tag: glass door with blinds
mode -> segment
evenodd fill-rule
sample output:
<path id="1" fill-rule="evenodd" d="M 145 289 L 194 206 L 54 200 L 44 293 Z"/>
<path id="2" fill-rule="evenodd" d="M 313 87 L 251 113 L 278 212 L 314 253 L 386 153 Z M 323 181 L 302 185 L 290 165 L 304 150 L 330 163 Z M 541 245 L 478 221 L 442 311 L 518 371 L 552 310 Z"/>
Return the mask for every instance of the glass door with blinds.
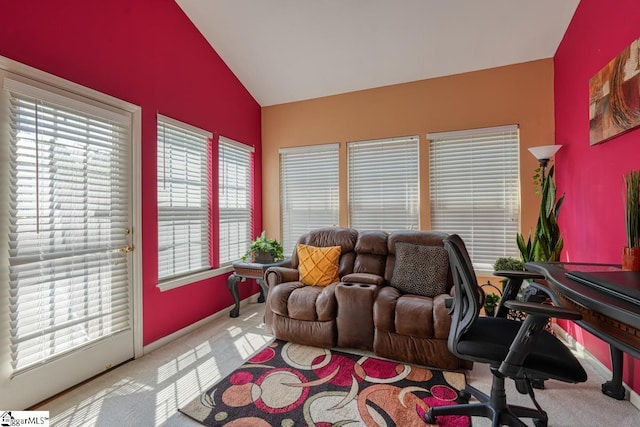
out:
<path id="1" fill-rule="evenodd" d="M 4 77 L 0 94 L 2 113 L 0 138 L 4 170 L 0 171 L 2 182 L 2 231 L 0 243 L 3 276 L 0 280 L 0 292 L 7 303 L 0 307 L 0 402 L 3 409 L 23 409 L 134 356 L 134 345 L 131 308 L 131 204 L 130 200 L 131 114 L 46 87 Z"/>

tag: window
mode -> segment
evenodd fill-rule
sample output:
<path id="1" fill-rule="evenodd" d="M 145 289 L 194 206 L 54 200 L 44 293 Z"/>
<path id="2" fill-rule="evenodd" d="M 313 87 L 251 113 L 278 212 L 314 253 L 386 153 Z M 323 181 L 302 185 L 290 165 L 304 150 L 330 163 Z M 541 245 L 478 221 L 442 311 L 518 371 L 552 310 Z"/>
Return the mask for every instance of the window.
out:
<path id="1" fill-rule="evenodd" d="M 321 145 L 295 148 L 280 149 L 280 186 L 282 229 L 282 241 L 285 254 L 292 253 L 298 238 L 305 233 L 316 228 L 339 225 L 339 160 L 338 144 Z"/>
<path id="2" fill-rule="evenodd" d="M 242 257 L 248 249 L 252 239 L 252 200 L 251 196 L 253 163 L 253 148 L 221 136 L 219 140 L 219 208 L 220 212 L 219 227 L 219 260 L 221 265 L 229 263 Z"/>
<path id="3" fill-rule="evenodd" d="M 516 233 L 520 231 L 519 216 L 519 142 L 517 125 L 500 127 L 428 134 L 427 138 L 431 140 L 430 153 L 431 227 L 435 230 L 458 234 L 463 238 L 476 270 L 491 271 L 496 258 L 506 256 L 517 256 Z"/>
<path id="4" fill-rule="evenodd" d="M 158 114 L 157 137 L 157 185 L 158 207 L 158 273 L 159 281 L 211 269 L 210 244 L 210 206 L 209 202 L 210 188 L 209 157 L 212 134 Z"/>
<path id="5" fill-rule="evenodd" d="M 419 228 L 419 141 L 417 136 L 348 143 L 349 201 L 349 218 L 350 226 L 357 229 L 379 229 L 388 231 Z"/>

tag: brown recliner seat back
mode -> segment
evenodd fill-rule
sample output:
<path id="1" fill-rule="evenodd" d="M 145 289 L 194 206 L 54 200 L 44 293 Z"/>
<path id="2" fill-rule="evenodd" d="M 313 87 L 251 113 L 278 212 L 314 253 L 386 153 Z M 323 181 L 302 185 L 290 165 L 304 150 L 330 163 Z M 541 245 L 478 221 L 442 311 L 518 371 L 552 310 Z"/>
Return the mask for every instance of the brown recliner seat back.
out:
<path id="1" fill-rule="evenodd" d="M 366 273 L 373 274 L 384 277 L 385 273 L 386 260 L 388 252 L 387 245 L 388 233 L 378 230 L 366 230 L 359 232 L 357 242 L 355 248 L 356 255 L 353 272 L 356 273 Z"/>
<path id="2" fill-rule="evenodd" d="M 341 246 L 341 252 L 339 266 L 339 275 L 340 277 L 353 272 L 354 264 L 356 256 L 355 251 L 356 243 L 358 236 L 358 232 L 352 228 L 331 227 L 314 230 L 303 235 L 299 238 L 297 243 L 318 247 Z M 291 258 L 290 267 L 298 269 L 299 261 L 296 249 L 294 249 Z"/>

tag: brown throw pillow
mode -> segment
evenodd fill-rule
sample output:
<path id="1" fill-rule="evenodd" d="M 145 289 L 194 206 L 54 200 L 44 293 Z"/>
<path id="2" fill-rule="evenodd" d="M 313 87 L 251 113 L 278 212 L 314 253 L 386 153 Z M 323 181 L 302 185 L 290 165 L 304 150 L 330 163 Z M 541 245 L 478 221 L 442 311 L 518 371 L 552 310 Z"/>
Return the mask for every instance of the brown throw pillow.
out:
<path id="1" fill-rule="evenodd" d="M 433 297 L 446 292 L 447 278 L 449 267 L 448 253 L 444 247 L 420 245 L 402 242 L 396 242 L 395 246 L 396 252 L 396 257 L 394 271 L 390 284 L 404 293 Z"/>

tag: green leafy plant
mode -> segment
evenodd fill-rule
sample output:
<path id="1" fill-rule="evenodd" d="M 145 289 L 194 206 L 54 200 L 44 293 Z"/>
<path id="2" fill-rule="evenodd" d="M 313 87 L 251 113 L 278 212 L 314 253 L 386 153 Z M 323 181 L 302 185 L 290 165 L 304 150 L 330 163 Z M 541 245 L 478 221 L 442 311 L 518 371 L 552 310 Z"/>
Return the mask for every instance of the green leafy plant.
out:
<path id="1" fill-rule="evenodd" d="M 250 261 L 254 262 L 257 260 L 261 259 L 261 254 L 269 254 L 273 259 L 273 261 L 278 261 L 284 258 L 282 245 L 275 239 L 270 239 L 266 238 L 266 232 L 264 230 L 251 244 L 247 252 L 241 257 L 242 261 Z"/>
<path id="2" fill-rule="evenodd" d="M 632 248 L 640 248 L 640 170 L 633 170 L 625 174 L 624 179 L 626 191 L 625 198 L 625 216 L 627 243 L 627 247 Z"/>
<path id="3" fill-rule="evenodd" d="M 522 234 L 518 233 L 516 237 L 517 243 L 518 248 L 521 254 L 522 259 L 524 263 L 530 262 L 535 260 L 535 253 L 537 245 L 537 239 L 532 239 L 530 231 L 526 243 Z"/>
<path id="4" fill-rule="evenodd" d="M 489 293 L 485 295 L 484 309 L 486 315 L 493 316 L 496 307 L 500 299 L 498 295 L 490 293 Z"/>
<path id="5" fill-rule="evenodd" d="M 524 270 L 524 263 L 522 260 L 512 257 L 501 257 L 495 260 L 494 267 L 494 271 L 520 271 Z"/>
<path id="6" fill-rule="evenodd" d="M 518 247 L 524 262 L 537 261 L 559 261 L 561 252 L 564 244 L 557 221 L 564 198 L 564 193 L 560 198 L 556 199 L 556 187 L 553 180 L 554 166 L 549 169 L 549 174 L 541 179 L 541 200 L 539 214 L 535 232 L 533 236 L 529 234 L 526 243 L 522 234 L 518 233 L 516 237 Z"/>
<path id="7" fill-rule="evenodd" d="M 494 271 L 524 271 L 524 262 L 520 259 L 512 257 L 501 257 L 495 260 L 494 267 Z M 505 278 L 500 280 L 503 291 L 508 279 Z"/>

